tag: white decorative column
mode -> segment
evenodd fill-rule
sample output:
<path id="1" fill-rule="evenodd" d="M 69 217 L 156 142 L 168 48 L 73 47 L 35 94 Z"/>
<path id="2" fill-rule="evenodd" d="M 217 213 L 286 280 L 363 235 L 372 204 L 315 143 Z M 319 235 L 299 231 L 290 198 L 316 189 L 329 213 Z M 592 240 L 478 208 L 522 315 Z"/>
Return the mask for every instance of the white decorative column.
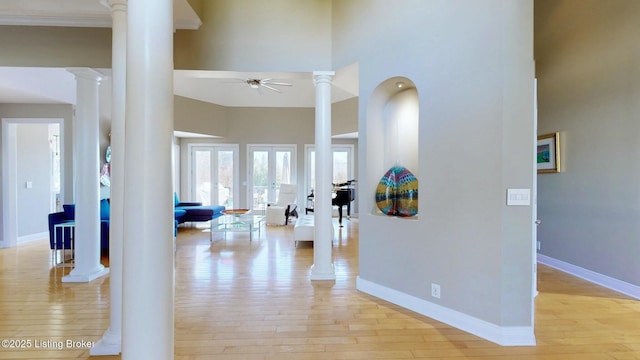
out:
<path id="1" fill-rule="evenodd" d="M 315 207 L 314 212 L 315 218 L 314 263 L 311 269 L 311 280 L 336 280 L 335 272 L 332 260 L 332 248 L 333 234 L 331 194 L 332 186 L 332 161 L 331 138 L 331 79 L 335 73 L 331 71 L 318 71 L 313 73 L 316 90 L 315 133 L 316 168 L 315 173 L 316 178 L 315 193 Z"/>
<path id="2" fill-rule="evenodd" d="M 75 258 L 74 269 L 70 271 L 69 275 L 63 277 L 61 282 L 89 282 L 110 272 L 100 262 L 100 208 L 99 175 L 100 171 L 99 152 L 99 85 L 103 75 L 94 70 L 87 68 L 71 68 L 67 70 L 74 74 L 77 82 L 77 91 L 76 111 L 74 122 L 74 185 L 75 219 Z"/>
<path id="3" fill-rule="evenodd" d="M 111 151 L 110 230 L 109 260 L 110 266 L 110 325 L 103 337 L 90 350 L 90 355 L 116 355 L 121 352 L 122 334 L 122 286 L 124 222 L 124 166 L 125 130 L 126 71 L 127 13 L 127 0 L 107 0 L 103 3 L 111 9 L 112 17 L 112 94 Z"/>
<path id="4" fill-rule="evenodd" d="M 171 161 L 173 128 L 173 17 L 172 0 L 130 0 L 128 6 L 127 57 L 125 147 L 125 189 L 124 204 L 126 215 L 124 219 L 123 284 L 122 360 L 138 360 L 142 359 L 169 360 L 174 358 L 174 246 L 173 181 Z"/>

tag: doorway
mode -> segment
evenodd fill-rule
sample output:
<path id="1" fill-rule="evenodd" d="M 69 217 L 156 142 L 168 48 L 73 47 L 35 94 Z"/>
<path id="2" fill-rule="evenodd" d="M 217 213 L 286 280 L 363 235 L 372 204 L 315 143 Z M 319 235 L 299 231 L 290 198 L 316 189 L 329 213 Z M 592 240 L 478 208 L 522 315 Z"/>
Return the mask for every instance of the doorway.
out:
<path id="1" fill-rule="evenodd" d="M 191 198 L 202 203 L 204 205 L 222 205 L 229 209 L 234 207 L 234 203 L 237 203 L 238 194 L 238 145 L 201 145 L 189 144 L 190 164 L 190 192 Z"/>
<path id="2" fill-rule="evenodd" d="M 0 247 L 13 247 L 23 242 L 45 238 L 48 233 L 48 214 L 59 209 L 63 189 L 61 171 L 64 157 L 62 156 L 63 142 L 63 119 L 24 119 L 2 119 L 2 161 L 3 165 L 2 208 L 2 233 L 3 237 L 0 241 Z"/>

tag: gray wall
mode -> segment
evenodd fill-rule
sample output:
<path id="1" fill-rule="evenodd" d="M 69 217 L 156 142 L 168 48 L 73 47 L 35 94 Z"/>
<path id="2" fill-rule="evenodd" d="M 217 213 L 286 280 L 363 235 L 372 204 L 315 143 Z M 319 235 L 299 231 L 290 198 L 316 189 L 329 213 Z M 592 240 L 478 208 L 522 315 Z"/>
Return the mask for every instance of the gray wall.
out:
<path id="1" fill-rule="evenodd" d="M 333 44 L 334 64 L 336 68 L 358 62 L 360 85 L 359 127 L 360 181 L 360 278 L 501 326 L 532 326 L 532 270 L 533 266 L 532 207 L 505 207 L 506 188 L 511 187 L 531 188 L 533 184 L 533 1 L 446 1 L 386 1 L 354 0 L 333 2 Z M 419 96 L 419 130 L 420 215 L 414 221 L 375 215 L 373 197 L 378 180 L 392 164 L 382 164 L 381 143 L 385 141 L 380 124 L 375 119 L 378 104 L 372 98 L 377 87 L 385 80 L 402 75 L 415 83 Z M 430 283 L 441 284 L 442 295 L 439 300 L 430 296 Z M 402 23 L 402 26 L 380 26 L 388 23 Z"/>
<path id="2" fill-rule="evenodd" d="M 538 238 L 541 242 L 541 254 L 636 285 L 640 285 L 640 171 L 638 156 L 640 152 L 640 48 L 637 43 L 640 38 L 640 2 L 633 0 L 535 0 L 536 31 L 535 46 L 539 99 L 539 134 L 561 132 L 563 170 L 558 174 L 538 175 L 539 202 L 538 214 L 542 222 L 538 230 Z"/>
<path id="3" fill-rule="evenodd" d="M 47 216 L 50 211 L 51 187 L 51 168 L 48 124 L 18 124 L 16 129 L 17 141 L 17 217 L 18 221 L 17 232 L 18 237 L 36 234 L 48 231 Z M 32 188 L 25 187 L 27 182 L 31 182 Z"/>
<path id="4" fill-rule="evenodd" d="M 227 135 L 227 122 L 226 107 L 196 100 L 179 96 L 174 96 L 174 129 L 180 131 L 211 135 L 223 137 Z"/>
<path id="5" fill-rule="evenodd" d="M 250 71 L 300 71 L 331 70 L 331 12 L 332 0 L 274 0 L 266 1 L 244 0 L 217 0 L 215 1 L 202 1 L 197 11 L 204 23 L 199 31 L 177 31 L 175 38 L 175 69 L 196 69 Z"/>
<path id="6" fill-rule="evenodd" d="M 22 26 L 0 26 L 0 66 L 19 66 L 82 67 L 111 68 L 111 29 L 97 28 L 76 28 L 54 27 Z"/>

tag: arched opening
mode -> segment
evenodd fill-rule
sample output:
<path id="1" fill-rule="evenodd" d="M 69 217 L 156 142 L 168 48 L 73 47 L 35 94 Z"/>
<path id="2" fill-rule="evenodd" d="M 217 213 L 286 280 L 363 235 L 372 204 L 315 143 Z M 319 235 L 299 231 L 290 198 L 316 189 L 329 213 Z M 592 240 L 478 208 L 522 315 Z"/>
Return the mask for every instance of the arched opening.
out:
<path id="1" fill-rule="evenodd" d="M 418 94 L 415 84 L 406 77 L 393 77 L 384 81 L 374 90 L 369 105 L 367 116 L 367 153 L 372 155 L 368 157 L 369 181 L 368 188 L 376 190 L 376 203 L 373 207 L 372 213 L 406 217 L 415 217 L 418 212 L 419 141 L 419 101 Z"/>

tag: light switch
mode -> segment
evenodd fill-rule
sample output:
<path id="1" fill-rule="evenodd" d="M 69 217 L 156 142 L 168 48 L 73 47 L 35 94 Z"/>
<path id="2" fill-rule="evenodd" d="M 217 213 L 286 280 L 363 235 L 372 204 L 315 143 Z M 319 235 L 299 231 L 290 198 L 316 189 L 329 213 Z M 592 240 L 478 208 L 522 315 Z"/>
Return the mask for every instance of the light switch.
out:
<path id="1" fill-rule="evenodd" d="M 33 188 L 33 182 L 31 181 L 26 181 L 25 186 L 28 190 L 29 189 Z"/>
<path id="2" fill-rule="evenodd" d="M 531 204 L 531 189 L 511 189 L 511 188 L 507 190 L 507 206 L 527 206 Z"/>

